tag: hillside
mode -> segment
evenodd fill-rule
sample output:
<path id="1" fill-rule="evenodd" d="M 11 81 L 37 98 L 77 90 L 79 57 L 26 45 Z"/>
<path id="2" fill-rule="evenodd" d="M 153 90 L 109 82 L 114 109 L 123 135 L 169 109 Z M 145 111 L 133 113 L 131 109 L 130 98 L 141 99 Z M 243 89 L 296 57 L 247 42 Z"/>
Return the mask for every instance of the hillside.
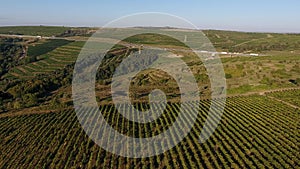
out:
<path id="1" fill-rule="evenodd" d="M 0 27 L 0 44 L 0 168 L 146 168 L 300 168 L 300 136 L 299 129 L 300 107 L 299 101 L 300 89 L 300 34 L 254 33 L 212 30 L 203 31 L 215 47 L 215 51 L 206 51 L 207 60 L 200 60 L 195 53 L 200 51 L 192 51 L 183 43 L 170 37 L 154 34 L 140 34 L 123 39 L 104 54 L 84 46 L 87 40 L 95 30 L 94 28 L 82 28 L 35 26 L 24 27 Z M 157 141 L 151 148 L 157 153 L 161 147 L 172 144 L 196 117 L 195 124 L 189 133 L 179 144 L 162 154 L 144 158 L 121 157 L 105 150 L 96 144 L 97 140 L 93 140 L 86 135 L 87 131 L 83 130 L 82 124 L 91 124 L 101 118 L 94 109 L 87 109 L 81 114 L 75 111 L 73 100 L 72 83 L 75 63 L 83 47 L 91 60 L 82 63 L 81 72 L 90 72 L 90 63 L 95 63 L 98 57 L 104 57 L 96 73 L 95 94 L 99 109 L 107 123 L 120 133 L 129 137 L 144 138 L 152 137 L 162 133 L 172 126 L 178 117 L 182 106 L 180 102 L 183 95 L 175 78 L 165 71 L 152 68 L 143 70 L 128 79 L 124 74 L 137 71 L 150 65 L 158 65 L 164 63 L 171 68 L 181 68 L 177 62 L 170 62 L 170 59 L 182 60 L 192 72 L 198 86 L 200 99 L 186 101 L 185 104 L 192 107 L 196 106 L 197 115 L 193 117 L 194 109 L 189 108 L 182 113 L 184 118 L 179 124 L 181 129 L 172 134 L 169 141 Z M 211 99 L 212 89 L 207 68 L 204 63 L 215 61 L 216 51 L 220 56 L 225 75 L 227 93 L 225 111 L 213 135 L 203 144 L 198 141 L 212 104 L 222 105 L 223 98 Z M 138 115 L 133 113 L 134 107 L 143 113 L 150 109 L 149 96 L 154 89 L 159 89 L 164 92 L 167 101 L 165 110 L 160 104 L 154 104 L 155 112 L 151 109 L 151 113 L 163 112 L 158 118 L 148 123 L 139 123 L 129 120 L 119 112 L 118 108 L 122 108 L 136 120 Z M 114 75 L 122 81 L 130 81 L 129 92 L 115 91 L 129 96 L 133 108 L 126 104 L 114 104 L 112 86 L 119 86 L 112 79 Z M 183 41 L 193 41 L 191 30 L 170 29 L 178 32 Z M 96 39 L 92 44 L 110 45 L 118 35 Z M 116 136 L 109 134 L 102 140 L 111 144 L 112 148 L 117 149 L 113 143 L 123 143 Z M 158 55 L 153 49 L 160 48 L 170 54 Z M 98 127 L 93 127 L 91 132 L 98 133 Z M 22 37 L 13 37 L 8 34 L 25 35 Z M 80 79 L 85 82 L 86 77 L 82 75 Z M 214 115 L 212 121 L 219 121 Z M 118 68 L 123 71 L 115 73 Z M 210 111 L 217 112 L 215 107 Z M 122 61 L 130 57 L 126 63 Z M 136 146 L 133 150 L 141 150 Z M 182 73 L 188 69 L 181 69 Z"/>

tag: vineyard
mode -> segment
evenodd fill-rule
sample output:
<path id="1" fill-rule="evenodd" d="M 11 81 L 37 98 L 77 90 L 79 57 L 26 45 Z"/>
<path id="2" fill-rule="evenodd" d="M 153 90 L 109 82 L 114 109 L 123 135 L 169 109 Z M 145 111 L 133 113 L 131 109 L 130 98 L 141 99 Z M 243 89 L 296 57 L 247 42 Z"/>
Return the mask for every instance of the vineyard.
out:
<path id="1" fill-rule="evenodd" d="M 300 168 L 300 63 L 299 59 L 300 39 L 298 34 L 255 33 L 209 30 L 203 31 L 219 52 L 229 52 L 254 53 L 259 52 L 259 56 L 221 56 L 227 86 L 226 90 L 227 94 L 225 110 L 221 120 L 213 135 L 204 143 L 199 143 L 199 137 L 207 118 L 211 103 L 216 101 L 216 105 L 221 105 L 221 99 L 211 100 L 211 85 L 207 67 L 179 41 L 174 41 L 167 36 L 157 36 L 153 34 L 141 34 L 130 37 L 115 45 L 108 51 L 106 47 L 117 34 L 90 42 L 91 48 L 83 46 L 94 28 L 84 28 L 31 26 L 21 27 L 0 27 L 0 33 L 42 36 L 29 42 L 24 39 L 3 37 L 0 55 L 1 68 L 0 91 L 0 168 L 24 168 L 28 169 L 55 168 L 59 169 L 80 168 L 94 169 L 99 168 L 158 168 L 162 169 L 185 168 L 237 168 Z M 160 155 L 144 158 L 128 158 L 116 155 L 97 145 L 85 132 L 80 123 L 87 124 L 96 138 L 108 144 L 115 150 L 119 148 L 114 141 L 124 144 L 124 140 L 118 139 L 114 134 L 102 132 L 96 127 L 91 127 L 99 118 L 92 108 L 77 116 L 74 109 L 72 87 L 74 72 L 81 75 L 79 79 L 85 82 L 86 74 L 80 74 L 85 71 L 90 72 L 90 63 L 96 63 L 98 56 L 103 58 L 95 77 L 95 98 L 106 122 L 123 135 L 138 138 L 147 138 L 159 135 L 169 129 L 176 121 L 182 107 L 178 102 L 183 95 L 174 77 L 164 71 L 154 68 L 139 70 L 150 65 L 161 65 L 185 72 L 176 62 L 169 62 L 174 58 L 183 60 L 190 68 L 198 85 L 201 101 L 189 100 L 183 113 L 183 120 L 179 123 L 180 127 L 170 134 L 171 139 L 166 141 L 157 139 L 159 144 L 148 149 L 132 146 L 135 150 L 159 152 L 166 145 L 173 145 L 188 125 L 193 123 L 193 106 L 199 106 L 197 119 L 190 132 L 178 145 Z M 154 110 L 163 110 L 162 116 L 149 123 L 138 123 L 131 107 L 124 103 L 114 105 L 113 94 L 128 95 L 135 108 L 143 112 L 149 109 L 149 95 L 155 88 L 163 91 L 168 102 L 164 111 L 160 104 L 154 105 Z M 123 85 L 113 81 L 112 77 L 127 81 L 125 74 L 140 71 L 131 80 L 128 92 L 113 91 L 111 87 Z M 79 63 L 81 69 L 74 71 L 75 62 L 83 48 L 89 59 Z M 190 42 L 196 39 L 191 36 L 191 32 L 187 30 L 181 38 Z M 163 49 L 173 54 L 160 55 L 154 50 L 150 50 L 151 47 Z M 118 107 L 131 115 L 133 121 L 128 120 L 120 113 Z M 103 43 L 95 50 L 98 43 Z"/>
<path id="2" fill-rule="evenodd" d="M 67 109 L 52 113 L 35 115 L 27 115 L 12 117 L 5 117 L 0 119 L 0 168 L 116 168 L 266 168 L 299 168 L 300 162 L 300 143 L 299 122 L 300 110 L 293 108 L 264 96 L 252 95 L 245 97 L 236 97 L 228 98 L 224 114 L 218 128 L 208 141 L 203 144 L 198 143 L 199 136 L 207 115 L 207 111 L 210 104 L 210 100 L 200 101 L 200 111 L 195 124 L 190 133 L 179 145 L 160 155 L 147 158 L 125 158 L 114 155 L 102 149 L 89 139 L 81 127 L 73 110 Z M 168 104 L 162 116 L 151 123 L 141 124 L 129 121 L 116 112 L 116 107 L 109 105 L 104 105 L 100 107 L 107 122 L 120 132 L 129 136 L 148 137 L 161 133 L 176 120 L 179 104 Z M 136 105 L 140 109 L 144 110 L 145 106 L 141 103 Z M 189 113 L 185 113 L 186 119 L 190 118 Z M 191 105 L 196 103 L 190 101 Z"/>
<path id="3" fill-rule="evenodd" d="M 296 106 L 300 107 L 300 90 L 298 89 L 293 89 L 295 90 L 290 90 L 279 92 L 273 92 L 268 94 L 268 96 L 274 97 L 281 100 L 289 103 Z"/>
<path id="4" fill-rule="evenodd" d="M 84 42 L 83 42 L 77 41 L 79 42 L 74 42 L 64 45 L 44 54 L 38 56 L 38 61 L 34 62 L 24 65 L 17 66 L 10 70 L 6 77 L 14 79 L 26 79 L 34 77 L 36 75 L 49 73 L 54 71 L 65 67 L 66 65 L 71 64 L 75 62 L 79 53 L 81 49 L 84 44 Z M 38 53 L 43 52 L 40 48 L 39 51 L 33 53 Z M 63 43 L 65 42 L 60 42 Z"/>

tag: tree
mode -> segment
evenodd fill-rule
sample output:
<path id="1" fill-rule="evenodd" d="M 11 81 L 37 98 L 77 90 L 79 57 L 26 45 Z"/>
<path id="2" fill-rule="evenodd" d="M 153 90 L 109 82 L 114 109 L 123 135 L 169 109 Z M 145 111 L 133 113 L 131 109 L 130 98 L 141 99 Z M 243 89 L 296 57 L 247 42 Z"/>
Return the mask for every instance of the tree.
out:
<path id="1" fill-rule="evenodd" d="M 29 107 L 37 105 L 38 101 L 37 97 L 36 96 L 36 95 L 29 93 L 30 94 L 26 94 L 21 98 L 23 99 L 23 103 L 25 103 L 25 107 Z"/>
<path id="2" fill-rule="evenodd" d="M 13 107 L 15 109 L 21 109 L 23 106 L 21 102 L 22 101 L 18 99 L 14 102 Z"/>

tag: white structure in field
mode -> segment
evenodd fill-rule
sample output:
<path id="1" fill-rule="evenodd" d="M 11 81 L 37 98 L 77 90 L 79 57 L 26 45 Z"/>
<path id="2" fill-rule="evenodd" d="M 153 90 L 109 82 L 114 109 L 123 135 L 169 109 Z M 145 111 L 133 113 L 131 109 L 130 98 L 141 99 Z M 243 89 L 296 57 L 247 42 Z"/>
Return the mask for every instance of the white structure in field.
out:
<path id="1" fill-rule="evenodd" d="M 184 42 L 187 42 L 187 35 L 185 35 L 184 40 Z"/>
<path id="2" fill-rule="evenodd" d="M 139 54 L 141 54 L 141 52 L 143 49 L 143 44 L 139 46 Z"/>
<path id="3" fill-rule="evenodd" d="M 250 56 L 259 56 L 259 55 L 254 53 L 250 53 Z"/>

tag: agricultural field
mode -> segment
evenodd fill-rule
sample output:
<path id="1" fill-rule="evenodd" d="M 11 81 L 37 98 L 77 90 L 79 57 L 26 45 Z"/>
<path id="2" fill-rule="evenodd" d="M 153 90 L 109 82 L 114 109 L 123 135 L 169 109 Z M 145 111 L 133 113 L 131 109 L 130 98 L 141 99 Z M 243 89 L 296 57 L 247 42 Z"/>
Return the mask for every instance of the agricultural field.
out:
<path id="1" fill-rule="evenodd" d="M 268 53 L 271 51 L 289 51 L 287 52 L 298 50 L 300 49 L 300 45 L 299 34 L 290 34 L 268 33 L 252 33 L 242 32 L 228 31 L 208 30 L 204 30 L 205 35 L 209 38 L 215 47 L 219 50 L 235 52 L 242 52 L 246 51 L 251 52 L 257 52 Z"/>
<path id="2" fill-rule="evenodd" d="M 42 36 L 56 36 L 61 34 L 71 28 L 67 27 L 49 26 L 17 26 L 19 27 L 11 26 L 13 27 L 8 26 L 6 27 L 0 27 L 0 34 L 14 34 L 25 35 Z"/>
<path id="3" fill-rule="evenodd" d="M 266 94 L 270 97 L 273 97 L 281 101 L 289 103 L 297 107 L 300 107 L 300 90 L 298 89 L 295 89 L 291 90 L 286 90 L 278 92 L 271 92 Z"/>
<path id="4" fill-rule="evenodd" d="M 27 55 L 31 57 L 35 56 L 39 56 L 47 53 L 57 48 L 58 47 L 65 45 L 66 45 L 71 42 L 70 41 L 64 40 L 58 40 L 60 39 L 56 40 L 55 39 L 53 40 L 49 40 L 41 44 L 29 46 Z"/>
<path id="5" fill-rule="evenodd" d="M 54 113 L 35 115 L 28 115 L 13 117 L 4 117 L 0 119 L 1 144 L 0 166 L 6 168 L 109 168 L 223 168 L 298 168 L 300 159 L 299 146 L 299 119 L 300 111 L 268 98 L 264 96 L 253 95 L 246 97 L 235 97 L 227 99 L 225 112 L 221 121 L 213 136 L 204 144 L 199 144 L 198 139 L 199 135 L 204 122 L 207 116 L 207 111 L 211 101 L 201 101 L 199 114 L 195 124 L 190 133 L 180 144 L 168 151 L 160 155 L 142 159 L 138 158 L 125 158 L 114 155 L 102 149 L 86 136 L 77 119 L 73 110 L 71 109 L 64 110 Z M 179 104 L 168 104 L 163 116 L 151 123 L 144 125 L 130 122 L 117 113 L 114 107 L 109 105 L 100 107 L 106 120 L 122 133 L 131 136 L 148 137 L 160 133 L 175 120 Z M 143 108 L 143 105 L 139 104 L 138 107 Z M 186 114 L 188 120 L 189 113 Z M 196 104 L 192 102 L 188 104 Z"/>
<path id="6" fill-rule="evenodd" d="M 112 77 L 118 67 L 124 59 L 130 55 L 134 60 L 128 64 L 119 66 L 124 73 L 137 70 L 136 65 L 146 66 L 153 63 L 157 64 L 158 56 L 152 57 L 153 53 L 145 51 L 138 53 L 140 44 L 146 48 L 157 47 L 173 52 L 173 55 L 163 56 L 161 62 L 168 62 L 170 57 L 181 58 L 189 67 L 194 76 L 200 91 L 200 100 L 186 102 L 191 106 L 199 104 L 198 114 L 196 122 L 191 131 L 178 145 L 162 154 L 145 158 L 125 158 L 106 151 L 91 140 L 82 128 L 74 109 L 72 90 L 72 80 L 75 63 L 93 28 L 52 27 L 44 26 L 27 26 L 25 27 L 0 27 L 0 34 L 16 34 L 57 37 L 31 40 L 7 37 L 1 39 L 1 48 L 0 59 L 1 63 L 0 86 L 0 168 L 63 168 L 67 169 L 72 168 L 159 168 L 163 169 L 182 168 L 288 168 L 300 168 L 300 65 L 300 34 L 257 33 L 211 30 L 203 31 L 219 52 L 242 52 L 234 56 L 226 55 L 220 55 L 224 69 L 227 91 L 225 110 L 220 122 L 212 136 L 204 143 L 199 143 L 199 137 L 206 120 L 212 102 L 220 104 L 220 99 L 211 99 L 210 80 L 205 66 L 201 60 L 182 43 L 169 37 L 152 34 L 142 34 L 130 37 L 120 42 L 107 51 L 97 71 L 95 89 L 96 100 L 105 119 L 116 130 L 124 135 L 132 137 L 151 137 L 166 131 L 176 120 L 180 111 L 180 101 L 182 94 L 174 78 L 167 73 L 156 69 L 147 69 L 140 72 L 131 79 L 128 95 L 132 104 L 139 110 L 144 111 L 149 109 L 149 95 L 152 90 L 159 89 L 164 92 L 168 103 L 161 116 L 152 122 L 146 123 L 139 123 L 128 120 L 117 110 L 118 106 L 126 107 L 126 104 L 114 105 L 112 98 Z M 185 124 L 191 124 L 191 110 L 184 112 Z M 83 114 L 84 119 L 89 119 L 90 110 Z M 172 137 L 173 141 L 179 135 L 175 133 Z M 110 44 L 110 41 L 104 42 L 101 38 L 100 43 Z M 250 56 L 249 53 L 258 53 L 258 56 Z M 127 113 L 132 113 L 132 109 L 126 109 Z M 162 110 L 160 106 L 154 105 L 157 109 Z M 108 135 L 108 139 L 116 139 Z M 144 59 L 138 60 L 142 55 Z M 188 38 L 191 42 L 194 38 Z M 118 77 L 123 78 L 121 73 Z"/>
<path id="7" fill-rule="evenodd" d="M 10 70 L 6 76 L 10 78 L 21 78 L 19 79 L 26 78 L 31 78 L 39 74 L 43 74 L 55 71 L 61 69 L 67 65 L 75 62 L 80 51 L 84 43 L 79 41 L 77 42 L 73 42 L 61 40 L 54 40 L 54 42 L 46 42 L 40 45 L 29 47 L 29 51 L 28 53 L 30 56 L 39 54 L 37 57 L 37 61 L 23 65 L 17 66 Z M 50 47 L 54 50 L 48 51 Z M 55 44 L 56 46 L 51 45 Z"/>

